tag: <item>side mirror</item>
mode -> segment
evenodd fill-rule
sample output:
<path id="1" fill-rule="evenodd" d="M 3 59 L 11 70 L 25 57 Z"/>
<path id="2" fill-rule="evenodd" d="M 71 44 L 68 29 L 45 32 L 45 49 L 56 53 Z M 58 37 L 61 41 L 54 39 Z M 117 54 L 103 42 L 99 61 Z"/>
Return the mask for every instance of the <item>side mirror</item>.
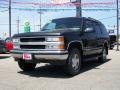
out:
<path id="1" fill-rule="evenodd" d="M 87 33 L 94 32 L 94 29 L 92 28 L 86 28 L 84 32 Z"/>

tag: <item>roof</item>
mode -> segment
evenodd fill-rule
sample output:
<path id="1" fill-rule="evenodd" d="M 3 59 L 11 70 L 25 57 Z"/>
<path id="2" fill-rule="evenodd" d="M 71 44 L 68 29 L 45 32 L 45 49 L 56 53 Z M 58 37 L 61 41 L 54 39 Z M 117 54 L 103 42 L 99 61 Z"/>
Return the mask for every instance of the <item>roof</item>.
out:
<path id="1" fill-rule="evenodd" d="M 87 17 L 79 17 L 81 18 L 77 17 L 63 17 L 65 18 L 60 18 L 54 19 L 51 21 L 56 21 L 69 19 L 82 19 L 91 20 L 98 23 L 102 23 L 100 21 L 93 18 Z"/>

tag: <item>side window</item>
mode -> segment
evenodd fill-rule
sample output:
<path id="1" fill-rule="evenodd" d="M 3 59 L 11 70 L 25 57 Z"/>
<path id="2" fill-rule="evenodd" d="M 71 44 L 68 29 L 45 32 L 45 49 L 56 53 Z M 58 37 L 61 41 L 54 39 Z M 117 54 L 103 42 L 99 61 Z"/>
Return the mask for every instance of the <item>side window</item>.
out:
<path id="1" fill-rule="evenodd" d="M 93 25 L 94 24 L 90 21 L 86 21 L 85 24 L 85 28 L 91 28 Z"/>
<path id="2" fill-rule="evenodd" d="M 108 35 L 108 33 L 104 25 L 102 23 L 100 26 L 102 33 L 102 34 L 107 35 Z"/>
<path id="3" fill-rule="evenodd" d="M 83 29 L 86 33 L 86 28 L 88 33 L 90 31 L 91 32 L 95 32 L 94 27 L 94 23 L 91 21 L 87 20 L 86 22 L 85 20 L 83 27 Z"/>
<path id="4" fill-rule="evenodd" d="M 62 29 L 66 28 L 69 28 L 73 30 L 75 29 L 75 30 L 79 29 L 80 31 L 81 27 L 81 19 L 64 19 L 56 22 L 56 24 L 57 22 L 56 29 L 59 29 L 64 28 Z"/>
<path id="5" fill-rule="evenodd" d="M 102 34 L 102 32 L 100 28 L 99 24 L 95 23 L 94 26 L 94 28 L 97 35 L 98 33 L 98 35 Z"/>
<path id="6" fill-rule="evenodd" d="M 47 24 L 42 28 L 45 30 L 50 30 L 50 31 L 55 29 L 56 25 L 56 23 L 51 22 Z"/>

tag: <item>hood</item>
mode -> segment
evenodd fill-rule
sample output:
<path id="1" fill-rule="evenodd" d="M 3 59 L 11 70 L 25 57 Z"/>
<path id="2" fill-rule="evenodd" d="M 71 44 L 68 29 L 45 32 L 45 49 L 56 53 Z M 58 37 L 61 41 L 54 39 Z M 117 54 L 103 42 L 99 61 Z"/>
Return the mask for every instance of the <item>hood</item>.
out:
<path id="1" fill-rule="evenodd" d="M 60 36 L 61 34 L 62 33 L 54 32 L 30 32 L 28 33 L 24 33 L 16 34 L 12 37 L 14 38 L 15 37 L 28 37 L 41 36 Z"/>
<path id="2" fill-rule="evenodd" d="M 75 31 L 69 30 L 57 30 L 59 31 L 46 32 L 40 31 L 42 32 L 34 32 L 24 33 L 16 34 L 12 37 L 14 38 L 15 37 L 29 37 L 42 36 L 59 36 L 63 35 L 67 33 L 73 32 Z"/>

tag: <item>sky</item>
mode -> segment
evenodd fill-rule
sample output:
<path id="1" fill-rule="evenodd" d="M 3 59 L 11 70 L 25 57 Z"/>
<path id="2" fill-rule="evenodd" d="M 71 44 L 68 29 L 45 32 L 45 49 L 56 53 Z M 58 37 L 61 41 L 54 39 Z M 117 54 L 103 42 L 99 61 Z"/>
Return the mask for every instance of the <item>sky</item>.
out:
<path id="1" fill-rule="evenodd" d="M 20 24 L 20 33 L 23 33 L 24 31 L 24 25 L 26 21 L 30 22 L 31 30 L 33 32 L 40 31 L 39 27 L 40 23 L 40 15 L 36 9 L 39 9 L 40 7 L 38 4 L 42 3 L 43 4 L 44 2 L 44 5 L 42 5 L 41 8 L 52 9 L 52 8 L 63 9 L 63 8 L 68 9 L 75 9 L 75 7 L 74 5 L 70 6 L 63 5 L 59 6 L 48 6 L 51 4 L 48 4 L 53 2 L 53 1 L 55 2 L 53 3 L 58 3 L 65 1 L 65 0 L 59 0 L 61 1 L 59 2 L 56 0 L 23 0 L 12 0 L 12 34 L 13 35 L 17 33 L 17 20 L 19 16 Z M 114 4 L 105 4 L 103 3 L 110 2 L 114 2 L 117 0 L 82 0 L 82 16 L 85 17 L 89 17 L 94 18 L 101 21 L 106 27 L 107 28 L 114 28 L 114 27 L 116 24 L 116 11 L 114 10 L 110 10 L 106 11 L 106 10 L 103 11 L 99 10 L 100 9 L 116 9 L 116 5 Z M 0 37 L 5 38 L 9 36 L 9 23 L 8 8 L 5 7 L 8 7 L 8 3 L 7 0 L 0 0 Z M 76 16 L 76 11 L 74 10 L 61 10 L 59 11 L 42 11 L 41 17 L 42 25 L 43 26 L 48 22 L 53 19 L 57 18 L 68 17 L 72 17 Z M 84 10 L 87 9 L 98 9 L 98 10 L 92 10 Z M 92 4 L 92 3 L 96 3 L 97 4 Z M 28 10 L 29 9 L 33 9 L 32 10 Z M 70 0 L 66 0 L 67 2 L 68 1 Z M 72 0 L 74 1 L 76 0 Z M 36 2 L 36 6 L 35 4 Z M 28 9 L 26 10 L 24 9 Z M 16 2 L 18 3 L 15 3 Z M 102 4 L 99 4 L 100 3 Z"/>

